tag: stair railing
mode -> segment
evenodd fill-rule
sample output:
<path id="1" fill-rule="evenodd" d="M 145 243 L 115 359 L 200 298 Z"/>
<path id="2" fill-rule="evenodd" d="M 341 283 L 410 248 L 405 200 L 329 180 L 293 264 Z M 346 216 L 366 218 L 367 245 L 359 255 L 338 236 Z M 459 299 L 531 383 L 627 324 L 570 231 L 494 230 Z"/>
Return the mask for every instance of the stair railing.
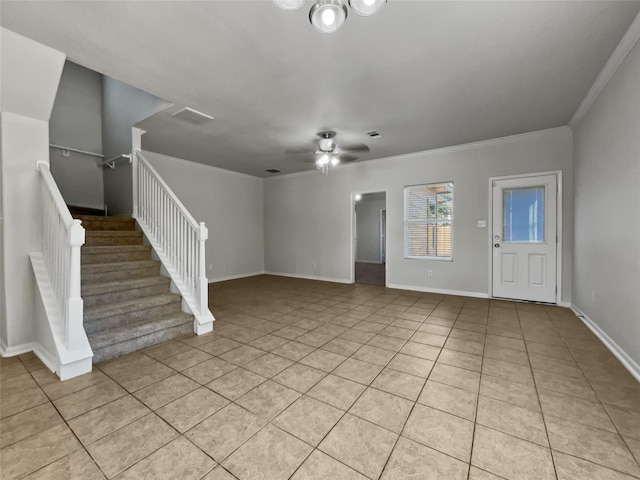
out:
<path id="1" fill-rule="evenodd" d="M 62 328 L 63 344 L 68 351 L 76 350 L 85 346 L 86 338 L 83 327 L 83 301 L 81 297 L 81 248 L 85 240 L 85 232 L 80 220 L 73 219 L 52 176 L 47 162 L 40 161 L 35 165 L 41 176 L 42 228 L 43 254 L 44 262 L 54 294 L 53 304 L 58 317 L 62 322 Z"/>
<path id="2" fill-rule="evenodd" d="M 157 254 L 196 320 L 194 325 L 195 333 L 201 334 L 211 331 L 214 319 L 208 308 L 208 281 L 206 276 L 205 243 L 208 237 L 208 230 L 203 222 L 198 223 L 140 151 L 136 149 L 133 155 L 133 215 Z"/>

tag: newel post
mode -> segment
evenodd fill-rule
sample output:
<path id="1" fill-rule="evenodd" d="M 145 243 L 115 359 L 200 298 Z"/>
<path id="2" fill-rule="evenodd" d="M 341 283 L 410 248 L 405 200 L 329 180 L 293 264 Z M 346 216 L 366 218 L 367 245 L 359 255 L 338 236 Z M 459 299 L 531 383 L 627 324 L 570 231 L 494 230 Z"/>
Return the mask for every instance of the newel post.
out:
<path id="1" fill-rule="evenodd" d="M 138 172 L 138 162 L 137 151 L 134 149 L 131 155 L 132 167 L 132 218 L 139 219 L 138 208 L 139 189 Z"/>
<path id="2" fill-rule="evenodd" d="M 83 318 L 83 301 L 81 297 L 81 247 L 85 241 L 85 230 L 82 226 L 80 220 L 74 219 L 69 229 L 70 267 L 69 275 L 68 296 L 66 303 L 65 336 L 67 350 L 71 351 L 82 346 Z"/>
<path id="3" fill-rule="evenodd" d="M 199 222 L 198 241 L 198 257 L 199 261 L 198 270 L 198 299 L 197 299 L 200 312 L 198 313 L 202 314 L 208 310 L 208 283 L 206 275 L 205 243 L 208 238 L 208 230 L 206 227 L 204 222 Z"/>

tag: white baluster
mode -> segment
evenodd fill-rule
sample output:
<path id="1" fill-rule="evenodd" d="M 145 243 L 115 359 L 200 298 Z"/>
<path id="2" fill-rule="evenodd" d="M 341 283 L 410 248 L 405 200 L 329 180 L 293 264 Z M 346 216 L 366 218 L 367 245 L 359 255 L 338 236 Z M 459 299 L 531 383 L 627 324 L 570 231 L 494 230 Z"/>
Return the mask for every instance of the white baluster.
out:
<path id="1" fill-rule="evenodd" d="M 208 284 L 206 274 L 205 243 L 208 238 L 208 230 L 206 227 L 204 222 L 200 222 L 198 234 L 198 244 L 197 248 L 199 264 L 198 273 L 198 293 L 197 300 L 201 315 L 208 309 Z"/>

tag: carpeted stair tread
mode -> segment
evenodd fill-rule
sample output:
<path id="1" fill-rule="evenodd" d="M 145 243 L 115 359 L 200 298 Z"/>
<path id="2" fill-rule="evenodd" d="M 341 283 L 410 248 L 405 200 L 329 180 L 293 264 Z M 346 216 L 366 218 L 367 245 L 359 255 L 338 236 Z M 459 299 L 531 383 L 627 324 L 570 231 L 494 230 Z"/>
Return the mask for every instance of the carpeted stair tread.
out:
<path id="1" fill-rule="evenodd" d="M 82 274 L 97 273 L 101 273 L 113 271 L 131 270 L 139 268 L 152 267 L 160 264 L 160 262 L 156 260 L 136 260 L 138 261 L 111 262 L 113 263 L 82 265 Z"/>
<path id="2" fill-rule="evenodd" d="M 82 255 L 98 254 L 111 253 L 130 252 L 143 251 L 151 251 L 151 245 L 102 245 L 100 246 L 83 246 L 81 250 Z"/>
<path id="3" fill-rule="evenodd" d="M 130 217 L 116 217 L 104 216 L 82 215 L 75 215 L 74 218 L 81 220 L 83 226 L 86 230 L 95 231 L 131 231 L 135 230 L 135 220 Z"/>
<path id="4" fill-rule="evenodd" d="M 92 349 L 96 350 L 129 340 L 151 335 L 173 327 L 186 324 L 192 331 L 193 316 L 182 312 L 179 312 L 161 317 L 143 321 L 132 324 L 98 332 L 89 335 L 89 339 Z"/>
<path id="5" fill-rule="evenodd" d="M 157 285 L 169 285 L 171 280 L 167 277 L 159 276 L 152 276 L 125 280 L 121 280 L 83 285 L 82 288 L 82 296 L 84 297 L 102 294 L 124 291 Z"/>
<path id="6" fill-rule="evenodd" d="M 119 315 L 123 315 L 145 310 L 156 307 L 168 305 L 175 303 L 180 303 L 181 299 L 180 295 L 168 293 L 166 294 L 158 295 L 125 301 L 108 305 L 103 305 L 84 309 L 84 322 L 87 323 Z"/>

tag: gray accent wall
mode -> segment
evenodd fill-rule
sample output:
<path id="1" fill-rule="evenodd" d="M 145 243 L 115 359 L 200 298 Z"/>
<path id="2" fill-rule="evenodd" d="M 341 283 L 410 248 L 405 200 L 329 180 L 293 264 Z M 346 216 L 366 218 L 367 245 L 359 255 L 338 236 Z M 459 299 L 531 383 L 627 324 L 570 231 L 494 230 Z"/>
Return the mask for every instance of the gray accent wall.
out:
<path id="1" fill-rule="evenodd" d="M 104 76 L 103 83 L 103 132 L 102 136 L 105 159 L 110 159 L 117 155 L 131 153 L 132 145 L 131 128 L 139 122 L 171 104 L 155 96 L 114 79 Z M 131 165 L 125 161 L 121 161 L 114 169 L 104 168 L 104 195 L 109 215 L 130 215 L 133 209 L 132 204 L 132 174 Z"/>
<path id="2" fill-rule="evenodd" d="M 49 124 L 50 143 L 100 154 L 102 153 L 102 75 L 72 62 L 66 60 Z M 62 150 L 50 148 L 50 158 L 51 172 L 67 204 L 102 209 L 104 205 L 103 169 L 97 165 L 103 160 L 98 157 L 70 151 L 68 157 L 63 156 Z"/>
<path id="3" fill-rule="evenodd" d="M 640 85 L 640 42 L 636 44 L 574 130 L 575 226 L 573 304 L 614 343 L 614 347 L 622 350 L 640 373 Z"/>
<path id="4" fill-rule="evenodd" d="M 265 268 L 267 272 L 345 282 L 349 282 L 352 267 L 351 248 L 351 195 L 360 192 L 386 191 L 387 229 L 387 282 L 392 287 L 422 290 L 446 290 L 475 295 L 488 295 L 490 273 L 489 268 L 490 248 L 488 228 L 477 228 L 477 221 L 489 219 L 489 177 L 563 170 L 563 198 L 562 302 L 569 302 L 571 294 L 571 255 L 573 239 L 572 132 L 568 127 L 555 129 L 399 157 L 340 166 L 330 171 L 328 177 L 315 171 L 265 179 Z M 453 261 L 404 259 L 403 247 L 403 199 L 405 185 L 454 181 Z M 433 270 L 433 277 L 427 277 L 427 269 Z"/>

